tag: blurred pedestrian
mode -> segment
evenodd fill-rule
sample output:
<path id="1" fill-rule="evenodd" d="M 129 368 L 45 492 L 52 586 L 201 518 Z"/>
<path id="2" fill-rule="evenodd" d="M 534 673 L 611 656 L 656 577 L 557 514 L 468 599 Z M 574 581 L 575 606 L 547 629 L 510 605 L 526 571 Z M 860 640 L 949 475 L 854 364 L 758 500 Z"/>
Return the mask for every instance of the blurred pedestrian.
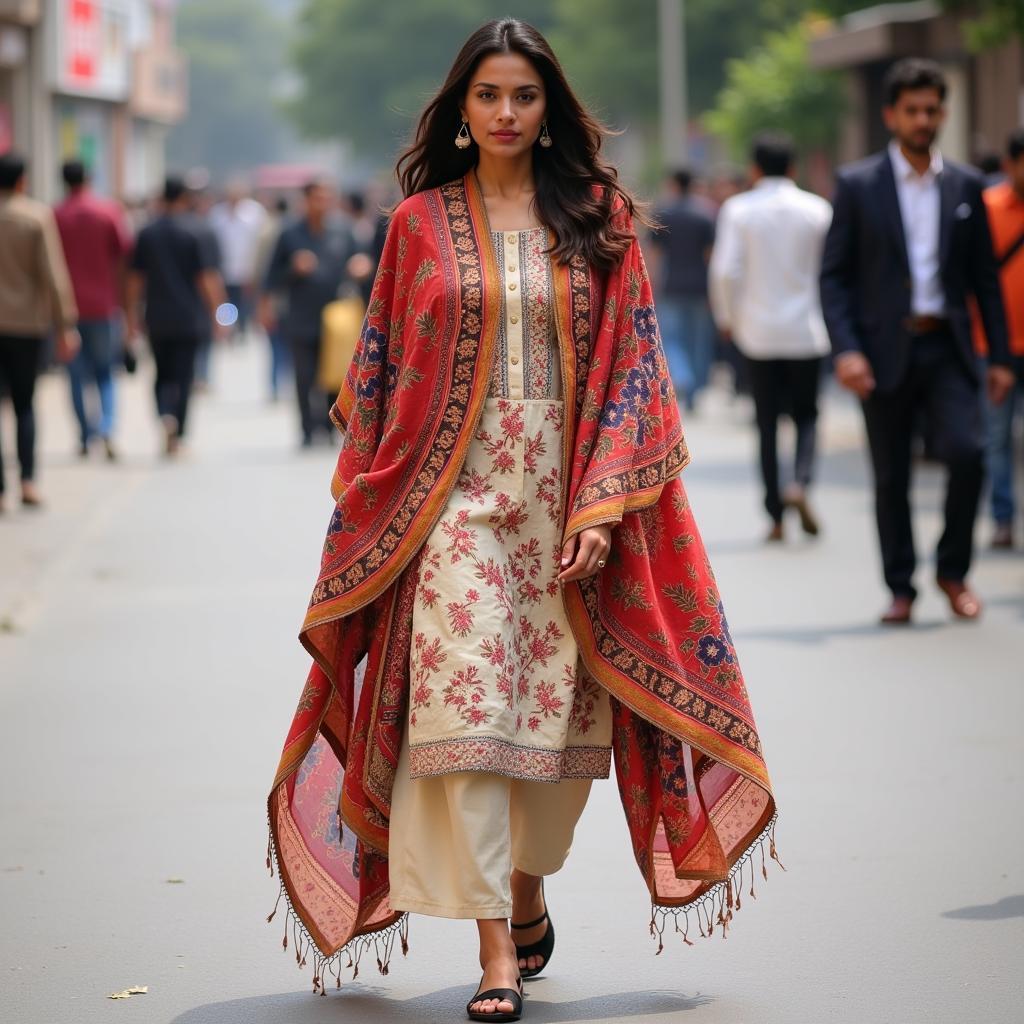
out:
<path id="1" fill-rule="evenodd" d="M 670 177 L 668 185 L 672 198 L 655 213 L 659 225 L 652 233 L 651 240 L 660 256 L 658 312 L 670 374 L 678 395 L 685 396 L 686 407 L 693 409 L 698 395 L 708 384 L 714 348 L 715 336 L 708 301 L 707 267 L 715 235 L 714 217 L 707 202 L 691 194 L 692 174 L 689 169 L 679 169 Z"/>
<path id="2" fill-rule="evenodd" d="M 756 139 L 752 150 L 754 188 L 726 200 L 720 210 L 717 237 L 710 266 L 711 298 L 717 325 L 747 359 L 760 441 L 760 464 L 765 490 L 764 505 L 772 521 L 768 541 L 783 540 L 783 508 L 796 509 L 804 532 L 815 536 L 819 531 L 818 520 L 810 508 L 807 493 L 814 471 L 819 382 L 829 343 L 821 311 L 818 282 L 822 251 L 831 216 L 829 202 L 798 187 L 792 179 L 796 154 L 788 136 L 765 134 Z M 780 490 L 777 443 L 778 419 L 788 412 L 796 428 L 795 468 L 791 484 Z"/>
<path id="3" fill-rule="evenodd" d="M 88 455 L 90 440 L 99 436 L 109 460 L 117 458 L 113 438 L 116 402 L 114 366 L 121 352 L 120 321 L 127 256 L 131 248 L 131 240 L 123 213 L 116 203 L 101 199 L 93 194 L 85 166 L 79 159 L 64 162 L 62 174 L 67 191 L 66 198 L 54 210 L 77 303 L 81 346 L 68 366 L 72 403 L 79 426 L 80 455 Z M 98 422 L 90 409 L 86 391 L 86 384 L 94 385 L 98 395 L 100 413 Z"/>
<path id="4" fill-rule="evenodd" d="M 378 212 L 369 208 L 365 194 L 359 191 L 349 192 L 346 201 L 346 206 L 351 218 L 351 226 L 356 252 L 367 258 L 358 288 L 364 304 L 368 304 L 373 282 L 373 277 L 380 258 L 386 233 L 387 218 Z"/>
<path id="5" fill-rule="evenodd" d="M 990 152 L 982 155 L 978 158 L 976 165 L 983 176 L 985 187 L 988 188 L 1006 181 L 1006 175 L 1003 164 L 1003 160 L 998 152 Z"/>
<path id="6" fill-rule="evenodd" d="M 165 450 L 168 455 L 176 454 L 186 430 L 188 408 L 195 374 L 196 352 L 202 338 L 210 334 L 213 314 L 224 299 L 223 286 L 209 246 L 198 231 L 184 180 L 170 175 L 165 182 L 161 214 L 139 233 L 131 262 L 127 307 L 128 336 L 134 340 L 138 332 L 138 308 L 144 296 L 146 330 L 156 365 L 155 393 L 157 410 L 165 433 Z"/>
<path id="7" fill-rule="evenodd" d="M 245 184 L 239 180 L 233 180 L 227 185 L 225 199 L 212 207 L 209 213 L 209 225 L 217 237 L 221 258 L 221 267 L 228 303 L 234 307 L 236 318 L 232 327 L 232 337 L 243 337 L 247 331 L 256 276 L 259 241 L 267 214 L 263 206 L 248 195 Z"/>
<path id="8" fill-rule="evenodd" d="M 270 370 L 269 387 L 271 400 L 276 402 L 280 396 L 281 388 L 293 372 L 290 348 L 283 329 L 284 300 L 281 293 L 270 293 L 266 300 L 273 315 L 264 322 L 270 352 Z M 288 219 L 289 207 L 287 199 L 283 196 L 277 196 L 263 220 L 257 244 L 254 279 L 258 303 L 263 304 L 263 288 L 277 241 Z"/>
<path id="9" fill-rule="evenodd" d="M 985 191 L 984 198 L 999 268 L 1003 299 L 1008 321 L 1010 350 L 1016 381 L 1006 400 L 990 410 L 988 449 L 988 465 L 991 482 L 991 511 L 994 524 L 992 547 L 1007 550 L 1014 546 L 1015 496 L 1014 448 L 1015 444 L 1015 426 L 1024 411 L 1024 128 L 1019 128 L 1008 138 L 1004 180 Z M 975 333 L 977 348 L 984 355 L 988 350 L 984 329 L 979 318 L 975 317 Z"/>
<path id="10" fill-rule="evenodd" d="M 835 370 L 840 383 L 861 398 L 874 472 L 877 523 L 885 581 L 893 596 L 882 623 L 909 623 L 916 592 L 913 582 L 916 561 L 909 498 L 912 435 L 919 411 L 926 411 L 932 453 L 948 467 L 944 530 L 937 549 L 937 583 L 956 617 L 976 618 L 982 603 L 966 583 L 973 553 L 973 531 L 984 474 L 984 433 L 979 371 L 972 344 L 967 297 L 975 296 L 990 348 L 987 381 L 990 399 L 998 405 L 1012 387 L 1006 325 L 979 172 L 945 159 L 934 144 L 946 113 L 947 82 L 940 68 L 931 61 L 905 58 L 891 67 L 884 81 L 884 119 L 893 139 L 885 151 L 839 171 L 821 278 L 822 305 L 836 359 Z"/>
<path id="11" fill-rule="evenodd" d="M 204 262 L 211 268 L 217 271 L 219 279 L 223 281 L 223 254 L 218 236 L 211 226 L 210 217 L 213 201 L 209 188 L 209 175 L 203 168 L 189 173 L 184 179 L 186 188 L 186 208 L 190 229 L 196 236 L 204 250 Z M 203 392 L 209 389 L 211 381 L 211 358 L 214 335 L 224 336 L 229 325 L 218 323 L 218 316 L 222 317 L 228 310 L 218 307 L 204 321 L 204 328 L 197 345 L 194 384 L 196 391 Z"/>
<path id="12" fill-rule="evenodd" d="M 53 211 L 25 195 L 25 160 L 17 154 L 12 151 L 0 156 L 0 395 L 7 388 L 15 411 L 22 505 L 37 508 L 42 502 L 35 480 L 35 440 L 34 391 L 45 340 L 51 330 L 57 331 L 57 354 L 64 362 L 73 358 L 81 343 L 75 326 L 78 314 Z M 0 512 L 4 507 L 4 471 L 0 444 Z"/>
<path id="13" fill-rule="evenodd" d="M 351 230 L 337 213 L 334 190 L 323 180 L 313 180 L 303 188 L 304 210 L 301 218 L 283 229 L 275 246 L 265 280 L 261 317 L 268 332 L 279 324 L 273 301 L 277 295 L 284 299 L 284 330 L 289 342 L 294 367 L 303 446 L 309 447 L 318 428 L 333 432 L 328 413 L 335 396 L 323 396 L 315 384 L 320 355 L 322 316 L 324 307 L 336 297 L 349 274 L 348 265 L 356 250 Z"/>
<path id="14" fill-rule="evenodd" d="M 737 868 L 773 827 L 774 803 L 724 611 L 679 474 L 688 458 L 635 221 L 648 222 L 600 152 L 607 133 L 575 97 L 546 39 L 522 21 L 509 18 L 485 24 L 466 41 L 397 167 L 405 197 L 393 214 L 360 342 L 332 414 L 347 432 L 334 477 L 335 505 L 301 639 L 313 659 L 269 800 L 270 827 L 290 910 L 308 925 L 316 988 L 355 945 L 374 944 L 382 973 L 410 913 L 475 921 L 483 976 L 466 1009 L 470 1020 L 515 1021 L 523 1013 L 523 981 L 550 970 L 556 939 L 542 882 L 563 866 L 594 778 L 607 778 L 614 749 L 626 819 L 659 936 L 673 915 L 716 901 L 724 925 Z M 304 826 L 324 807 L 328 830 Z M 448 950 L 437 951 L 435 970 L 450 966 Z"/>
<path id="15" fill-rule="evenodd" d="M 727 199 L 747 191 L 750 185 L 747 172 L 732 165 L 721 165 L 714 170 L 707 185 L 707 195 L 716 214 Z M 713 362 L 724 364 L 732 375 L 732 396 L 742 396 L 751 394 L 747 362 L 736 346 L 726 339 L 716 329 Z"/>

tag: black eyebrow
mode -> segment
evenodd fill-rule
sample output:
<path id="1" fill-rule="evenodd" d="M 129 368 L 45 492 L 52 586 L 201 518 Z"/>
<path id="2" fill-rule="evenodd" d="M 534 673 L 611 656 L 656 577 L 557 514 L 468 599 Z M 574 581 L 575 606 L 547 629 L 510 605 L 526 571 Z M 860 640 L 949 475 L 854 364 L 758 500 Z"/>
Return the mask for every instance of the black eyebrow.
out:
<path id="1" fill-rule="evenodd" d="M 478 82 L 474 84 L 473 88 L 484 87 L 494 89 L 498 89 L 501 87 L 492 83 Z M 515 91 L 521 91 L 525 89 L 530 89 L 539 90 L 540 86 L 535 84 L 530 83 L 530 84 L 521 85 L 516 87 Z"/>

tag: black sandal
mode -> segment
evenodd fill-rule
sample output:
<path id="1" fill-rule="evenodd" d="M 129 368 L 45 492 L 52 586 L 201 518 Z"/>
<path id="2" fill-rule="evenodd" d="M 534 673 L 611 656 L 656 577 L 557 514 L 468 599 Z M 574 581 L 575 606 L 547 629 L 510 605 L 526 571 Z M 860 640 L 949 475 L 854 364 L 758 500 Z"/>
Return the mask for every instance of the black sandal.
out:
<path id="1" fill-rule="evenodd" d="M 545 912 L 534 921 L 524 924 L 511 923 L 510 928 L 520 930 L 529 929 L 540 925 L 543 921 L 547 920 L 548 926 L 543 936 L 535 942 L 527 945 L 516 944 L 516 951 L 517 959 L 524 959 L 533 956 L 542 956 L 545 960 L 538 968 L 519 967 L 523 980 L 539 976 L 548 965 L 554 948 L 555 940 L 555 933 L 552 920 L 549 915 L 542 881 L 542 894 L 545 904 Z"/>
<path id="2" fill-rule="evenodd" d="M 519 989 L 498 988 L 476 993 L 468 1003 L 466 1007 L 468 1018 L 473 1021 L 513 1022 L 520 1020 L 523 1010 L 522 987 L 522 977 L 518 979 Z M 471 1010 L 472 1005 L 477 1002 L 491 999 L 502 1001 L 507 1000 L 513 1004 L 514 1009 L 511 1013 L 495 1011 L 488 1012 Z"/>

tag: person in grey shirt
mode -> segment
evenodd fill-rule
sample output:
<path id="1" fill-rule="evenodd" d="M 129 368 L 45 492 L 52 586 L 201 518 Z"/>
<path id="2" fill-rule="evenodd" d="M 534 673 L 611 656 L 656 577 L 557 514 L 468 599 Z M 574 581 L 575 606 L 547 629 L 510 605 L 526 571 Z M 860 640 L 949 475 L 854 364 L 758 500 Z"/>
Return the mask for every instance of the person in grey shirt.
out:
<path id="1" fill-rule="evenodd" d="M 268 332 L 279 325 L 273 298 L 281 298 L 281 326 L 291 349 L 295 372 L 303 447 L 311 446 L 315 429 L 323 425 L 329 432 L 333 429 L 327 414 L 335 396 L 329 396 L 322 413 L 313 411 L 313 395 L 320 354 L 322 314 L 325 306 L 337 297 L 340 288 L 350 275 L 349 263 L 357 249 L 350 227 L 337 213 L 334 190 L 323 181 L 313 180 L 303 188 L 305 207 L 302 218 L 284 227 L 278 238 L 267 270 L 264 285 L 261 318 Z"/>

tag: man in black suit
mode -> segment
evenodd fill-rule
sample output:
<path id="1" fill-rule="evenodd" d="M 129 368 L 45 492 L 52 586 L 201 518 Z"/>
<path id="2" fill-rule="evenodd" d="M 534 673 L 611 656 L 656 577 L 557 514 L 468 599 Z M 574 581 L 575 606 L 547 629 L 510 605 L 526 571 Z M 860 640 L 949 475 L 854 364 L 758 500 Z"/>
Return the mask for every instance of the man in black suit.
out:
<path id="1" fill-rule="evenodd" d="M 886 623 L 909 623 L 916 593 L 912 581 L 915 565 L 909 497 L 912 434 L 922 410 L 926 416 L 933 453 L 949 467 L 944 528 L 937 550 L 937 582 L 958 618 L 977 618 L 982 605 L 965 581 L 971 563 L 974 523 L 983 481 L 982 379 L 972 346 L 967 297 L 974 295 L 990 345 L 987 385 L 992 402 L 1001 402 L 1013 385 L 1005 319 L 979 173 L 944 159 L 933 145 L 945 116 L 946 81 L 939 67 L 928 60 L 906 59 L 891 67 L 885 83 L 884 121 L 893 138 L 887 150 L 839 171 L 833 217 L 825 247 L 821 276 L 822 306 L 833 349 L 838 380 L 862 400 L 875 480 L 876 513 L 885 580 L 894 598 L 881 620 Z"/>

